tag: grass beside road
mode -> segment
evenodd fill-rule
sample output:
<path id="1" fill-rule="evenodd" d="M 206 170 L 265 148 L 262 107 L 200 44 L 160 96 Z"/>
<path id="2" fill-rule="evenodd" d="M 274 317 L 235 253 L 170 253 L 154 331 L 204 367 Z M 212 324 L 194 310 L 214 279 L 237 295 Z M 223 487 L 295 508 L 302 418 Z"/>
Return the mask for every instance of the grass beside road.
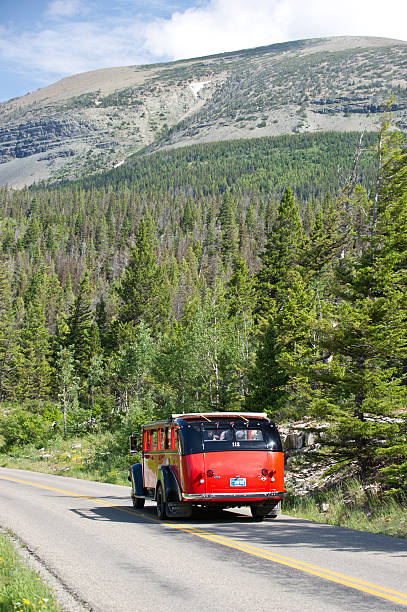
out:
<path id="1" fill-rule="evenodd" d="M 407 499 L 398 500 L 378 493 L 374 486 L 364 487 L 358 479 L 352 479 L 345 484 L 325 491 L 321 490 L 302 496 L 296 496 L 288 495 L 284 503 L 283 511 L 288 514 L 317 522 L 346 527 L 358 530 L 407 539 Z"/>
<path id="2" fill-rule="evenodd" d="M 52 612 L 59 610 L 59 606 L 55 603 L 55 598 L 52 592 L 41 580 L 35 572 L 28 567 L 26 562 L 21 558 L 15 549 L 9 537 L 3 531 L 0 535 L 0 612 L 29 612 L 42 610 L 46 610 Z"/>
<path id="3" fill-rule="evenodd" d="M 27 445 L 20 447 L 15 447 L 10 453 L 0 453 L 0 466 L 9 468 L 22 469 L 39 472 L 124 485 L 130 485 L 127 478 L 128 472 L 128 467 L 138 459 L 128 454 L 126 446 L 119 444 L 111 433 L 94 435 L 90 434 L 82 438 L 71 438 L 67 439 L 57 438 L 47 443 L 45 447 L 39 449 L 36 445 Z"/>

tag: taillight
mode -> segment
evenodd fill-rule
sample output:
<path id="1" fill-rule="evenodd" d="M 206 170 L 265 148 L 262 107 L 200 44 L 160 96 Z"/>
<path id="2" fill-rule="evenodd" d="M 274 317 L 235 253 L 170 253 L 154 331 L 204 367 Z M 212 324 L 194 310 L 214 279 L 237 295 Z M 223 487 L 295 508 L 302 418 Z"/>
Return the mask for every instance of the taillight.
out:
<path id="1" fill-rule="evenodd" d="M 206 474 L 208 478 L 209 477 L 213 477 L 214 475 L 214 471 L 212 470 L 207 470 Z"/>

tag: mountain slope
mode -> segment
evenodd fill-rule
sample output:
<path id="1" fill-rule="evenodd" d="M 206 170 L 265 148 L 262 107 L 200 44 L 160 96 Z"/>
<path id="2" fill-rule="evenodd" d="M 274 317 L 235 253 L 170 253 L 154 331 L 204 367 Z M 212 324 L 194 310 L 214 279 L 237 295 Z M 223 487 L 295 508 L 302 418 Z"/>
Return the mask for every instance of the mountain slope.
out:
<path id="1" fill-rule="evenodd" d="M 349 131 L 374 129 L 384 102 L 392 93 L 395 124 L 402 129 L 407 129 L 407 42 L 365 37 L 337 37 L 289 42 L 260 48 L 165 64 L 104 69 L 69 77 L 47 87 L 0 105 L 0 183 L 20 187 L 38 180 L 75 178 L 121 165 L 129 156 L 147 146 L 149 151 L 205 142 L 326 130 Z"/>

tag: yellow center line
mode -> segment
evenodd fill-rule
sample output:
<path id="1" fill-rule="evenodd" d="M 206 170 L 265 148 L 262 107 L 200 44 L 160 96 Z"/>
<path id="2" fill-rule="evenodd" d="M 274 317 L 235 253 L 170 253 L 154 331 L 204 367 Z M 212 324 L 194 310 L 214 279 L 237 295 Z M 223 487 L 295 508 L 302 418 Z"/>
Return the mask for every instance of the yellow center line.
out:
<path id="1" fill-rule="evenodd" d="M 244 552 L 253 556 L 266 559 L 275 563 L 293 568 L 306 573 L 385 599 L 407 606 L 407 594 L 378 585 L 304 562 L 293 558 L 284 556 L 264 549 L 247 544 L 243 544 L 225 536 L 215 534 L 189 525 L 172 523 L 165 523 L 142 512 L 125 509 L 98 498 L 32 482 L 0 475 L 0 479 L 6 480 L 60 493 L 76 498 L 92 501 L 134 516 L 141 516 L 153 522 L 159 523 L 167 528 L 177 529 L 184 532 L 221 545 Z"/>
<path id="2" fill-rule="evenodd" d="M 7 480 L 13 482 L 24 484 L 38 488 L 53 491 L 67 495 L 72 497 L 77 498 L 93 501 L 101 504 L 107 507 L 113 508 L 132 515 L 134 516 L 136 514 L 134 511 L 128 510 L 107 502 L 99 498 L 96 498 L 82 494 L 69 491 L 49 486 L 39 484 L 24 480 L 8 477 L 0 475 L 0 479 Z"/>

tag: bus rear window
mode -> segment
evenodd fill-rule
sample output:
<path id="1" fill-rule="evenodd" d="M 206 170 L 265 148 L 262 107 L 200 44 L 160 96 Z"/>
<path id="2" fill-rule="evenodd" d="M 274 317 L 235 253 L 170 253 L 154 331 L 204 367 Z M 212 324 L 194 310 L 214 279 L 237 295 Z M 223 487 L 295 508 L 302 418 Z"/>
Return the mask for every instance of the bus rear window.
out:
<path id="1" fill-rule="evenodd" d="M 244 442 L 245 441 L 249 441 L 253 440 L 262 441 L 264 440 L 263 433 L 261 429 L 236 429 L 235 432 L 236 440 Z"/>

